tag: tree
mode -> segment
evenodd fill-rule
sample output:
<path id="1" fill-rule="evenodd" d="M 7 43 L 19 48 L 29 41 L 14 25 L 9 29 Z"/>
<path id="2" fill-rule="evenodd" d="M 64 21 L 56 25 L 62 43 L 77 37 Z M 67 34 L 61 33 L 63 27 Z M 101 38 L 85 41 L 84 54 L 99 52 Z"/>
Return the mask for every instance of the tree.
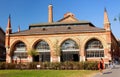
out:
<path id="1" fill-rule="evenodd" d="M 38 55 L 38 54 L 37 50 L 33 49 L 32 49 L 28 51 L 28 56 L 29 54 L 32 58 L 32 62 L 33 61 L 33 57 Z"/>
<path id="2" fill-rule="evenodd" d="M 120 13 L 118 16 L 114 18 L 114 21 L 119 21 L 120 23 Z"/>
<path id="3" fill-rule="evenodd" d="M 58 44 L 58 40 L 56 40 L 54 44 L 54 49 L 56 56 L 60 56 L 61 54 L 61 49 L 59 45 Z"/>
<path id="4" fill-rule="evenodd" d="M 61 51 L 61 48 L 58 44 L 58 40 L 56 40 L 53 47 L 54 47 L 55 54 L 58 58 L 60 62 Z"/>

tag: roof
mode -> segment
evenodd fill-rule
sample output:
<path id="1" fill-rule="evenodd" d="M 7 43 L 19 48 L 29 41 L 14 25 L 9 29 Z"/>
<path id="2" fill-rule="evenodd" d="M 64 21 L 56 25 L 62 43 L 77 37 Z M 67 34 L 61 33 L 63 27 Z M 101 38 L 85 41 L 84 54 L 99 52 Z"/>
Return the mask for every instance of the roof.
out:
<path id="1" fill-rule="evenodd" d="M 89 22 L 83 21 L 79 22 L 64 23 L 59 22 L 51 23 L 38 24 L 34 24 L 30 25 L 29 29 L 24 31 L 16 32 L 11 34 L 11 36 L 14 35 L 12 36 L 17 35 L 35 35 L 39 34 L 39 35 L 54 34 L 59 34 L 74 33 L 89 32 L 99 32 L 104 31 L 106 30 L 102 28 L 98 28 L 94 26 L 94 25 Z"/>
<path id="2" fill-rule="evenodd" d="M 60 22 L 64 22 L 65 20 L 69 20 L 70 16 L 74 21 L 80 21 L 73 16 L 69 15 L 67 16 L 66 16 L 63 18 L 57 21 Z M 71 20 L 70 19 L 70 21 L 71 21 Z"/>
<path id="3" fill-rule="evenodd" d="M 71 25 L 84 24 L 92 24 L 90 22 L 86 21 L 80 21 L 76 22 L 59 22 L 47 23 L 42 23 L 34 24 L 30 24 L 29 29 L 35 27 L 43 27 L 56 26 L 67 25 Z"/>

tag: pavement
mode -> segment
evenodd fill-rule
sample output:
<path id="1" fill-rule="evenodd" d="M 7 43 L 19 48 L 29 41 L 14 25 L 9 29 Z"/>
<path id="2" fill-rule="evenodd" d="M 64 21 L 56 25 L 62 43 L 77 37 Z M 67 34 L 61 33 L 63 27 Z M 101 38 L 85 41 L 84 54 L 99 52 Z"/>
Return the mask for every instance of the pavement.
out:
<path id="1" fill-rule="evenodd" d="M 113 69 L 109 68 L 104 70 L 103 73 L 104 74 L 98 73 L 94 76 L 92 77 L 120 77 L 120 65 L 115 65 L 115 67 L 111 68 Z"/>

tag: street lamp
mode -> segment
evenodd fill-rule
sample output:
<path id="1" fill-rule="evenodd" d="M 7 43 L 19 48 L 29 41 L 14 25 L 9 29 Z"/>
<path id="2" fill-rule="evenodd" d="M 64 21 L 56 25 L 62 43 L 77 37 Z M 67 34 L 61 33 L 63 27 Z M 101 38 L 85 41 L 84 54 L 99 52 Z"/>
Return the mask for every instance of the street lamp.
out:
<path id="1" fill-rule="evenodd" d="M 108 50 L 110 53 L 111 49 L 111 43 L 107 43 L 108 45 Z"/>
<path id="2" fill-rule="evenodd" d="M 18 58 L 20 59 L 20 70 L 22 70 L 21 67 L 21 56 L 19 54 Z"/>
<path id="3" fill-rule="evenodd" d="M 112 56 L 114 61 L 114 50 L 115 52 L 114 48 L 112 51 Z"/>

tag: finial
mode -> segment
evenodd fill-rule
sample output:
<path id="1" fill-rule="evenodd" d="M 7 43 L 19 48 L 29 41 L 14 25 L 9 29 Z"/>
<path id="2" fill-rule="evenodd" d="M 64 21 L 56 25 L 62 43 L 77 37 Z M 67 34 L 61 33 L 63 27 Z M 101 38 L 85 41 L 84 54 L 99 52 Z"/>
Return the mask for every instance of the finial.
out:
<path id="1" fill-rule="evenodd" d="M 11 18 L 11 14 L 9 14 L 9 20 Z"/>
<path id="2" fill-rule="evenodd" d="M 18 26 L 18 32 L 20 32 L 20 26 Z"/>

